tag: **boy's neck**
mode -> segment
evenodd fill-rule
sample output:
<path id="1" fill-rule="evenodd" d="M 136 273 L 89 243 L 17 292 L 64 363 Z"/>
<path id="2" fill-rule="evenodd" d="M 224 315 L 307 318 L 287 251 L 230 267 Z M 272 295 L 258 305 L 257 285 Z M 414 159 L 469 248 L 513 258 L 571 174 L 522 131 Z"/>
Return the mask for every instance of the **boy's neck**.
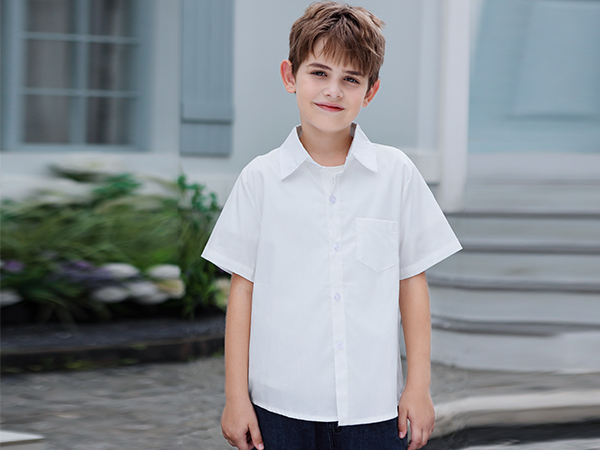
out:
<path id="1" fill-rule="evenodd" d="M 351 126 L 346 129 L 333 133 L 328 133 L 316 130 L 309 126 L 307 128 L 303 125 L 300 140 L 302 144 L 314 161 L 323 166 L 329 167 L 334 166 L 339 166 L 344 164 L 353 139 L 351 132 Z"/>

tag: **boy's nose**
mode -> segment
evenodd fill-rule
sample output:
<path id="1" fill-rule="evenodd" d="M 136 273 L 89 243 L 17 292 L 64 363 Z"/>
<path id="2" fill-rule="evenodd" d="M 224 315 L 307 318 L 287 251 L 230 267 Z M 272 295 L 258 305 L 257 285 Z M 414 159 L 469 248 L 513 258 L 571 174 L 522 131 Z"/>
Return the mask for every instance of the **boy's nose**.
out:
<path id="1" fill-rule="evenodd" d="M 343 92 L 341 88 L 337 82 L 332 82 L 327 85 L 325 89 L 324 94 L 332 98 L 340 98 L 343 96 Z"/>

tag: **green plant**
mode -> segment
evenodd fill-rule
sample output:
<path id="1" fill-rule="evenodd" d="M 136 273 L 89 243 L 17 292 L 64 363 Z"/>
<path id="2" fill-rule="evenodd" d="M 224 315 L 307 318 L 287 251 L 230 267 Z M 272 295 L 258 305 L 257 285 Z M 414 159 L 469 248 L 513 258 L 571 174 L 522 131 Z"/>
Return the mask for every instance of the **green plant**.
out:
<path id="1" fill-rule="evenodd" d="M 91 317 L 108 320 L 114 313 L 127 314 L 132 305 L 102 303 L 90 298 L 90 278 L 94 276 L 94 268 L 103 264 L 116 262 L 129 264 L 143 271 L 152 266 L 162 264 L 178 264 L 187 290 L 183 298 L 169 300 L 163 307 L 180 310 L 183 316 L 193 318 L 199 308 L 211 305 L 215 298 L 214 278 L 218 269 L 200 257 L 219 212 L 215 195 L 207 192 L 201 184 L 187 184 L 185 177 L 181 177 L 169 187 L 179 192 L 179 198 L 160 197 L 137 194 L 141 183 L 128 173 L 105 178 L 94 191 L 88 202 L 53 204 L 39 202 L 34 199 L 23 202 L 5 202 L 1 205 L 0 240 L 2 260 L 16 260 L 26 268 L 18 273 L 2 272 L 2 286 L 16 291 L 28 304 L 37 306 L 37 321 L 43 322 L 56 315 L 62 322 L 71 323 Z M 79 265 L 85 273 L 74 273 L 69 264 Z"/>
<path id="2" fill-rule="evenodd" d="M 126 196 L 133 195 L 137 189 L 141 186 L 141 183 L 130 174 L 126 173 L 107 177 L 101 186 L 93 190 L 94 200 L 96 203 L 100 203 L 104 201 L 112 200 Z"/>
<path id="3" fill-rule="evenodd" d="M 216 196 L 212 193 L 206 194 L 204 186 L 197 184 L 188 184 L 184 175 L 177 178 L 181 196 L 179 206 L 179 219 L 178 262 L 182 272 L 182 277 L 186 286 L 186 295 L 182 298 L 183 314 L 187 317 L 193 318 L 197 308 L 210 305 L 214 302 L 217 289 L 214 282 L 217 269 L 214 265 L 203 259 L 200 255 L 207 242 L 219 212 Z"/>

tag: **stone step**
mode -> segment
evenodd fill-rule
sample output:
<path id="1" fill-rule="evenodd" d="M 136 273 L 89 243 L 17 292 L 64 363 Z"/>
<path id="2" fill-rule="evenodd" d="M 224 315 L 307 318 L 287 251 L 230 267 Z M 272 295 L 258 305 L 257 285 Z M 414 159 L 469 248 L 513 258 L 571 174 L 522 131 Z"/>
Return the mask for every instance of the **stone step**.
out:
<path id="1" fill-rule="evenodd" d="M 28 433 L 12 432 L 13 431 L 0 430 L 0 447 L 4 450 L 44 450 L 47 448 L 43 436 Z"/>
<path id="2" fill-rule="evenodd" d="M 449 217 L 449 221 L 460 240 L 465 250 L 483 252 L 514 252 L 552 253 L 591 254 L 600 254 L 600 220 L 565 217 L 547 217 L 543 218 L 521 217 L 513 215 L 506 217 L 495 217 L 455 215 Z"/>
<path id="3" fill-rule="evenodd" d="M 474 369 L 522 372 L 548 372 L 579 373 L 600 372 L 600 358 L 594 357 L 600 347 L 600 327 L 582 327 L 578 330 L 573 327 L 569 330 L 552 334 L 536 333 L 525 334 L 518 331 L 505 328 L 504 332 L 497 332 L 491 329 L 473 331 L 458 327 L 444 328 L 435 322 L 432 328 L 432 361 L 458 367 Z"/>
<path id="4" fill-rule="evenodd" d="M 463 251 L 443 261 L 428 271 L 428 278 L 432 286 L 462 289 L 491 290 L 533 291 L 595 293 L 600 294 L 600 255 L 529 254 L 513 253 L 483 253 Z"/>
<path id="5" fill-rule="evenodd" d="M 593 217 L 600 217 L 600 184 L 576 185 L 544 184 L 482 184 L 468 184 L 465 193 L 466 211 L 472 213 L 498 213 L 545 214 L 561 216 L 568 215 L 577 215 Z"/>
<path id="6" fill-rule="evenodd" d="M 600 295 L 596 292 L 585 292 L 537 291 L 499 290 L 459 289 L 452 287 L 435 286 L 430 277 L 431 314 L 437 317 L 475 322 L 488 322 L 493 321 L 519 323 L 537 323 L 546 324 L 563 323 L 585 325 L 600 325 Z"/>

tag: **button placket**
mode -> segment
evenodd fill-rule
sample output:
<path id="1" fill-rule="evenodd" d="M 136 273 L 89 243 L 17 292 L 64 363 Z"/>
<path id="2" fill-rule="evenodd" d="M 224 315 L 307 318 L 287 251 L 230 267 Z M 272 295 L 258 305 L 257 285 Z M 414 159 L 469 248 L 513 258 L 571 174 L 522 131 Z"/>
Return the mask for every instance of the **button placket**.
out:
<path id="1" fill-rule="evenodd" d="M 345 306 L 343 301 L 341 301 L 343 293 L 343 267 L 344 247 L 342 242 L 343 238 L 341 231 L 342 225 L 340 206 L 340 188 L 338 176 L 336 176 L 330 193 L 326 200 L 328 204 L 327 212 L 329 227 L 330 257 L 330 283 L 331 289 L 330 298 L 332 315 L 333 353 L 335 373 L 335 383 L 338 420 L 345 420 L 348 416 L 348 372 L 347 363 Z"/>

